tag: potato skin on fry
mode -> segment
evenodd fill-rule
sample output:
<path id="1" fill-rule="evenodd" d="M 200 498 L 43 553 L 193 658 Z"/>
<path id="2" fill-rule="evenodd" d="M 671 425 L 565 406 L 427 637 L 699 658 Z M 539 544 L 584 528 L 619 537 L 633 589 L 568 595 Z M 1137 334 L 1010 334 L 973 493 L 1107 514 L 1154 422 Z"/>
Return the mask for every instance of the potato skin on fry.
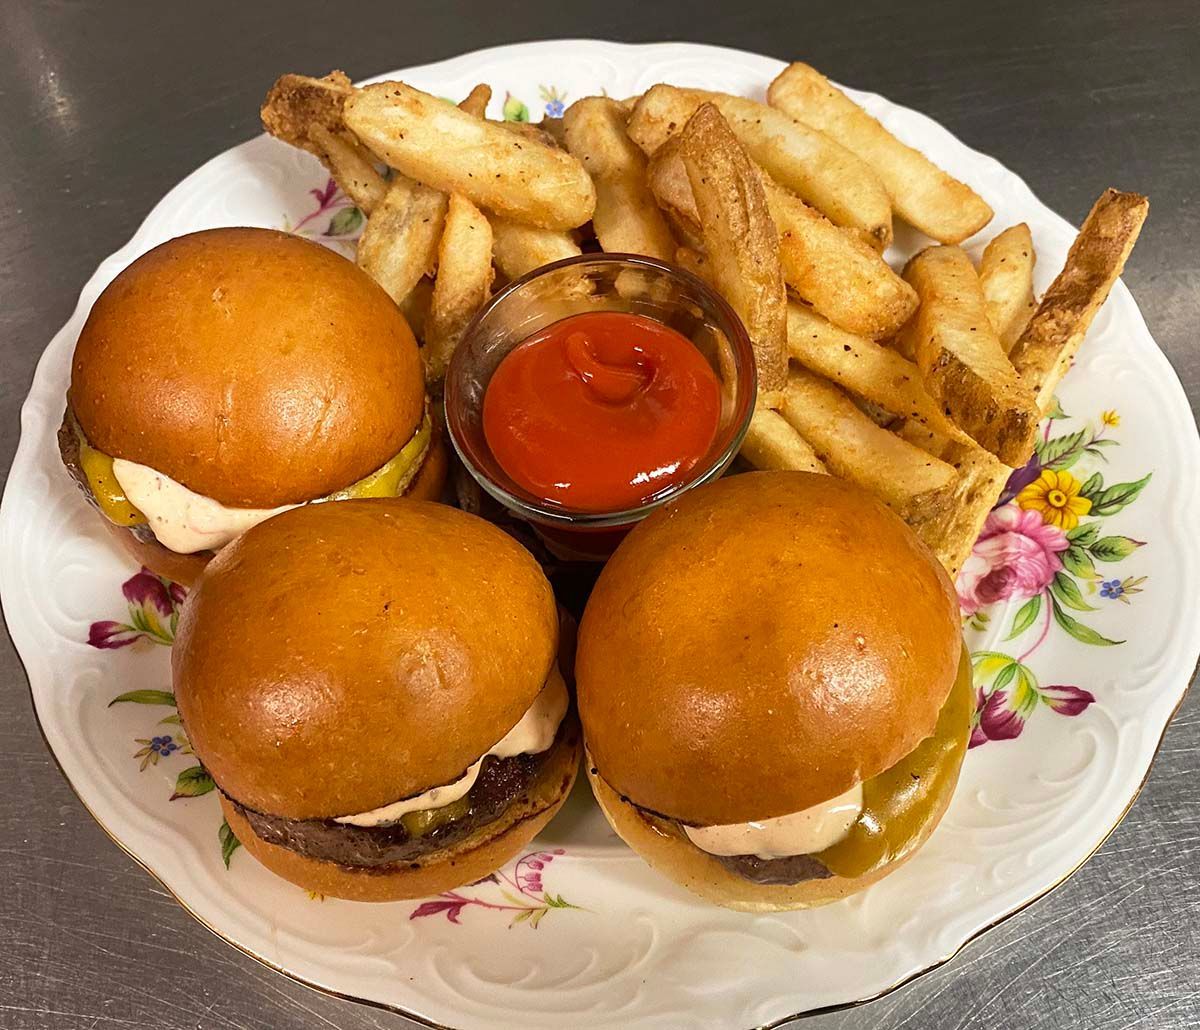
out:
<path id="1" fill-rule="evenodd" d="M 976 192 L 932 163 L 922 153 L 903 143 L 817 71 L 804 63 L 793 63 L 774 80 L 768 90 L 769 104 L 830 136 L 872 166 L 890 196 L 893 209 L 900 217 L 940 243 L 958 243 L 973 235 L 992 219 L 992 209 Z"/>
<path id="2" fill-rule="evenodd" d="M 830 137 L 799 122 L 784 113 L 745 98 L 659 84 L 647 92 L 635 106 L 628 123 L 629 135 L 649 156 L 672 135 L 678 132 L 702 103 L 714 103 L 752 159 L 770 175 L 836 224 L 864 232 L 881 253 L 892 240 L 891 203 L 881 183 L 868 165 Z"/>
<path id="3" fill-rule="evenodd" d="M 1012 352 L 1012 360 L 1024 382 L 1036 393 L 1039 406 L 1048 411 L 1055 389 L 1081 345 L 1094 316 L 1102 306 L 1136 242 L 1150 207 L 1147 197 L 1110 188 L 1096 201 L 1070 250 L 1064 268 L 1047 291 Z"/>
<path id="4" fill-rule="evenodd" d="M 907 344 L 922 372 L 927 389 L 960 428 L 1011 468 L 1023 465 L 1032 452 L 1040 416 L 1032 393 L 1022 384 L 1002 348 L 989 319 L 978 276 L 966 253 L 955 246 L 934 246 L 911 258 L 903 275 L 915 288 L 922 304 L 904 332 Z"/>
<path id="5" fill-rule="evenodd" d="M 596 191 L 596 204 L 592 222 L 597 237 L 604 251 L 641 254 L 668 261 L 675 250 L 675 241 L 647 185 L 645 156 L 625 133 L 626 114 L 618 102 L 606 97 L 587 97 L 575 102 L 563 115 L 563 125 L 567 150 L 578 158 L 592 178 Z"/>
<path id="6" fill-rule="evenodd" d="M 345 122 L 369 148 L 395 169 L 434 188 L 461 194 L 478 206 L 549 229 L 570 229 L 591 219 L 596 195 L 591 181 L 581 164 L 573 156 L 528 137 L 517 137 L 505 128 L 478 118 L 398 81 L 366 86 L 347 99 L 344 109 Z"/>
<path id="7" fill-rule="evenodd" d="M 686 125 L 681 136 L 681 154 L 695 198 L 714 283 L 744 323 L 754 348 L 760 393 L 768 396 L 780 390 L 786 381 L 786 294 L 780 264 L 778 235 L 769 213 L 760 177 L 720 113 L 712 104 L 702 104 Z"/>
<path id="8" fill-rule="evenodd" d="M 268 92 L 260 108 L 260 116 L 265 131 L 278 139 L 322 157 L 321 148 L 311 139 L 311 128 L 316 124 L 335 134 L 344 131 L 343 110 L 345 101 L 354 91 L 351 81 L 345 73 L 336 69 L 322 79 L 289 73 L 279 77 Z"/>

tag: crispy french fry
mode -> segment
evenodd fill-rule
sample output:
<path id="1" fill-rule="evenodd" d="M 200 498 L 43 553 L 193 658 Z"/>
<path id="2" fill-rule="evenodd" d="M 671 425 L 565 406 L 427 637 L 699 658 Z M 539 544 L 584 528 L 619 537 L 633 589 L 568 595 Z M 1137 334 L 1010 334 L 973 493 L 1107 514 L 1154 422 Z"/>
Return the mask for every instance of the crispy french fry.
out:
<path id="1" fill-rule="evenodd" d="M 487 106 L 491 99 L 492 90 L 489 84 L 481 83 L 473 87 L 466 97 L 458 105 L 459 109 L 477 118 L 484 118 Z"/>
<path id="2" fill-rule="evenodd" d="M 712 102 L 717 106 L 752 159 L 776 180 L 838 225 L 863 231 L 881 253 L 892 239 L 890 199 L 876 175 L 866 163 L 823 133 L 813 129 L 768 106 L 730 95 L 658 85 L 649 90 L 636 104 L 628 122 L 629 136 L 649 155 L 682 128 L 701 103 Z"/>
<path id="3" fill-rule="evenodd" d="M 917 295 L 860 236 L 838 227 L 767 176 L 763 176 L 768 206 L 779 233 L 782 266 L 786 283 L 830 321 L 850 331 L 876 339 L 892 335 L 909 319 L 917 307 Z"/>
<path id="4" fill-rule="evenodd" d="M 891 348 L 839 328 L 805 305 L 792 301 L 787 306 L 788 351 L 792 360 L 836 383 L 853 394 L 882 408 L 886 411 L 930 426 L 945 434 L 961 435 L 925 389 L 920 369 Z"/>
<path id="5" fill-rule="evenodd" d="M 891 198 L 892 209 L 904 220 L 941 243 L 960 243 L 987 224 L 993 213 L 989 205 L 969 187 L 943 171 L 916 150 L 903 143 L 817 71 L 804 63 L 793 63 L 773 81 L 767 93 L 770 104 L 833 138 L 873 167 Z"/>
<path id="6" fill-rule="evenodd" d="M 768 211 L 760 177 L 727 124 L 713 104 L 702 104 L 684 127 L 681 137 L 681 153 L 696 203 L 711 268 L 711 280 L 743 321 L 754 347 L 760 392 L 768 402 L 783 387 L 786 376 L 786 294 L 780 265 L 778 237 Z"/>
<path id="7" fill-rule="evenodd" d="M 954 453 L 956 441 L 964 438 L 956 429 L 956 436 L 952 436 L 940 431 L 928 424 L 912 418 L 905 418 L 890 427 L 897 435 L 928 453 L 943 460 L 949 460 L 948 456 Z"/>
<path id="8" fill-rule="evenodd" d="M 1036 306 L 1033 291 L 1033 270 L 1036 257 L 1028 224 L 1020 223 L 1003 231 L 989 242 L 983 253 L 979 269 L 979 278 L 987 304 L 988 316 L 1006 353 L 1010 352 L 1027 324 Z"/>
<path id="9" fill-rule="evenodd" d="M 346 99 L 353 93 L 354 87 L 344 72 L 336 70 L 321 79 L 289 73 L 279 77 L 268 92 L 260 108 L 262 124 L 268 133 L 294 146 L 305 149 L 324 160 L 322 149 L 311 137 L 312 126 L 320 125 L 329 133 L 338 134 L 344 131 L 343 110 Z"/>
<path id="10" fill-rule="evenodd" d="M 594 187 L 582 166 L 572 155 L 528 137 L 515 138 L 511 131 L 457 109 L 443 101 L 398 81 L 367 86 L 345 100 L 344 119 L 356 136 L 397 171 L 440 190 L 460 193 L 474 204 L 507 216 L 546 228 L 568 230 L 589 220 L 595 205 Z"/>
<path id="11" fill-rule="evenodd" d="M 836 226 L 765 174 L 761 176 L 769 211 L 779 235 L 781 265 L 786 284 L 829 320 L 853 332 L 877 339 L 894 334 L 909 318 L 917 306 L 916 294 L 859 235 Z M 648 164 L 647 179 L 652 193 L 680 237 L 692 241 L 700 235 L 699 217 L 675 136 L 662 143 Z"/>
<path id="12" fill-rule="evenodd" d="M 931 550 L 952 578 L 956 580 L 971 552 L 989 513 L 1002 492 L 1011 470 L 990 453 L 971 443 L 952 442 L 943 457 L 955 470 L 955 480 L 945 490 L 911 506 L 905 516 L 907 522 Z"/>
<path id="13" fill-rule="evenodd" d="M 916 290 L 922 304 L 904 333 L 923 376 L 928 391 L 964 432 L 1011 467 L 1022 465 L 1032 452 L 1040 416 L 1032 393 L 1020 382 L 990 323 L 977 274 L 965 252 L 955 246 L 933 246 L 911 258 L 903 274 Z"/>
<path id="14" fill-rule="evenodd" d="M 314 123 L 309 132 L 310 138 L 320 149 L 323 162 L 329 170 L 334 179 L 350 199 L 366 214 L 370 214 L 382 200 L 388 185 L 376 169 L 370 156 L 346 133 L 332 133 L 322 125 Z"/>
<path id="15" fill-rule="evenodd" d="M 877 425 L 837 386 L 801 368 L 793 367 L 788 377 L 780 413 L 814 449 L 831 473 L 863 486 L 903 515 L 932 495 L 947 488 L 954 481 L 954 470 L 946 463 L 925 453 Z"/>
<path id="16" fill-rule="evenodd" d="M 447 209 L 446 194 L 398 174 L 389 184 L 383 199 L 372 212 L 358 244 L 356 263 L 382 286 L 397 304 L 401 304 L 422 277 L 432 273 L 437 261 L 438 246 Z"/>
<path id="17" fill-rule="evenodd" d="M 740 450 L 741 456 L 758 469 L 788 470 L 827 474 L 827 470 L 812 448 L 800 435 L 794 427 L 775 411 L 758 406 L 753 412 L 750 424 Z"/>
<path id="18" fill-rule="evenodd" d="M 546 117 L 539 123 L 533 125 L 542 135 L 551 139 L 559 146 L 565 148 L 565 128 L 561 117 Z M 512 125 L 521 125 L 528 126 L 532 123 L 508 123 Z"/>
<path id="19" fill-rule="evenodd" d="M 570 234 L 564 231 L 543 229 L 494 215 L 487 215 L 494 235 L 493 255 L 496 266 L 507 279 L 515 279 L 543 265 L 580 254 L 580 249 Z"/>
<path id="20" fill-rule="evenodd" d="M 1103 304 L 1135 244 L 1150 206 L 1146 197 L 1109 188 L 1096 201 L 1071 248 L 1062 271 L 1048 289 L 1012 351 L 1012 360 L 1022 379 L 1036 395 L 1041 411 L 1049 410 L 1055 389 L 1077 352 L 1096 313 Z"/>
<path id="21" fill-rule="evenodd" d="M 704 253 L 691 247 L 682 246 L 676 249 L 674 260 L 675 264 L 706 282 L 710 285 L 715 286 L 712 279 L 712 269 L 707 257 Z"/>
<path id="22" fill-rule="evenodd" d="M 596 203 L 592 221 L 597 238 L 605 251 L 641 254 L 668 261 L 675 250 L 675 241 L 646 183 L 646 157 L 625 133 L 625 116 L 617 101 L 604 97 L 586 97 L 572 104 L 563 117 L 566 144 L 569 152 L 580 160 L 591 176 L 596 190 Z"/>
<path id="23" fill-rule="evenodd" d="M 466 327 L 477 311 L 488 298 L 493 274 L 492 264 L 493 234 L 487 219 L 472 202 L 455 192 L 450 196 L 439 250 L 438 271 L 434 284 L 430 310 L 427 322 L 424 354 L 428 380 L 441 379 Z"/>

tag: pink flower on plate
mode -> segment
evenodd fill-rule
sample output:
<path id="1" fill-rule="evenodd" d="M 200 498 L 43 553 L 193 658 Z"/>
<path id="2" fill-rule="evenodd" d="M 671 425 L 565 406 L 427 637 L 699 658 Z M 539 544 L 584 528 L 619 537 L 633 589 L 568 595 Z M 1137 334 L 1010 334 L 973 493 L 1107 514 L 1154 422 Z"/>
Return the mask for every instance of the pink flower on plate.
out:
<path id="1" fill-rule="evenodd" d="M 958 595 L 963 612 L 970 615 L 995 602 L 1010 598 L 1025 599 L 1043 591 L 1062 568 L 1061 553 L 1067 549 L 1069 543 L 1063 531 L 1056 526 L 1044 523 L 1039 513 L 1010 503 L 994 510 L 989 516 L 971 555 L 964 564 L 958 580 Z"/>
<path id="2" fill-rule="evenodd" d="M 988 696 L 979 713 L 979 722 L 977 728 L 986 740 L 1005 740 L 1014 739 L 1020 735 L 1024 727 L 1026 717 L 1014 706 L 1011 694 L 1004 690 L 995 690 Z"/>
<path id="3" fill-rule="evenodd" d="M 1069 716 L 1076 716 L 1080 714 L 1091 704 L 1095 701 L 1095 696 L 1088 691 L 1073 685 L 1053 685 L 1041 688 L 1040 694 L 1043 701 L 1059 714 Z"/>

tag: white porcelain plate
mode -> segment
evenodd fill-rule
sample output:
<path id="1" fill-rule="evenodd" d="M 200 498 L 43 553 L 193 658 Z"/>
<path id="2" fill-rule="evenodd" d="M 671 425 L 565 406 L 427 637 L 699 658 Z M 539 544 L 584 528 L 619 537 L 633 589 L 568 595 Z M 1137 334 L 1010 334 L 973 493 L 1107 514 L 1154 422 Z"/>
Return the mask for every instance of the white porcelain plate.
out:
<path id="1" fill-rule="evenodd" d="M 351 253 L 361 218 L 311 157 L 262 136 L 215 157 L 168 193 L 126 246 L 103 263 L 83 290 L 77 310 L 46 350 L 22 413 L 23 435 L 0 512 L 0 570 L 5 616 L 26 668 L 45 737 L 69 780 L 95 818 L 205 925 L 249 954 L 314 986 L 452 1026 L 751 1026 L 874 997 L 947 959 L 970 938 L 1060 884 L 1098 847 L 1133 801 L 1195 665 L 1200 634 L 1200 550 L 1194 528 L 1200 505 L 1200 442 L 1180 385 L 1123 285 L 1117 284 L 1060 392 L 1058 417 L 1047 422 L 1037 456 L 993 514 L 960 583 L 979 690 L 978 724 L 956 796 L 943 824 L 915 860 L 863 895 L 816 911 L 755 917 L 707 907 L 651 872 L 609 832 L 584 787 L 522 860 L 485 881 L 427 901 L 368 906 L 310 897 L 257 866 L 224 829 L 211 784 L 190 754 L 169 693 L 168 647 L 182 591 L 137 570 L 114 548 L 60 465 L 55 441 L 74 341 L 92 302 L 115 274 L 138 255 L 173 236 L 220 224 L 288 227 Z M 710 47 L 565 41 L 502 47 L 395 74 L 421 88 L 457 100 L 481 80 L 495 88 L 492 116 L 537 119 L 590 92 L 626 97 L 662 80 L 760 97 L 782 64 L 761 56 Z M 1026 220 L 1038 250 L 1037 287 L 1044 290 L 1062 264 L 1074 230 L 1037 200 L 1019 178 L 918 113 L 852 90 L 852 95 L 897 134 L 982 193 L 997 214 L 972 251 L 999 229 Z M 922 242 L 909 232 L 889 257 L 899 262 Z M 899 578 L 887 603 L 905 605 L 905 583 Z"/>

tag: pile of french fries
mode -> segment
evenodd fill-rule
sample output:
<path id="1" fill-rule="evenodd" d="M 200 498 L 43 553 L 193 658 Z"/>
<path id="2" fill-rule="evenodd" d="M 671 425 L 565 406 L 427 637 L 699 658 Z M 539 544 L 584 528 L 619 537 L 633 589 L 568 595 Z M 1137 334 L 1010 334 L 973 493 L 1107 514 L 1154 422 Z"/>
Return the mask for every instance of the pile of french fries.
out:
<path id="1" fill-rule="evenodd" d="M 829 473 L 867 487 L 908 521 L 955 577 L 1012 470 L 1031 456 L 1039 422 L 1136 241 L 1149 207 L 1145 197 L 1109 189 L 1097 200 L 1053 285 L 1038 302 L 1033 291 L 1034 246 L 1026 224 L 1010 226 L 991 238 L 977 267 L 960 245 L 990 222 L 994 213 L 982 197 L 903 143 L 816 70 L 797 62 L 771 82 L 766 102 L 661 84 L 629 100 L 587 96 L 539 126 L 486 119 L 490 88 L 481 84 L 457 107 L 397 81 L 357 88 L 339 71 L 320 79 L 285 74 L 272 88 L 261 110 L 267 131 L 320 157 L 343 190 L 368 217 L 356 260 L 401 306 L 420 339 L 430 382 L 437 383 L 473 314 L 487 300 L 497 276 L 507 280 L 586 248 L 647 255 L 692 270 L 723 294 L 748 329 L 756 357 L 760 395 L 741 456 L 754 467 Z M 884 260 L 896 216 L 932 240 L 898 273 Z"/>

